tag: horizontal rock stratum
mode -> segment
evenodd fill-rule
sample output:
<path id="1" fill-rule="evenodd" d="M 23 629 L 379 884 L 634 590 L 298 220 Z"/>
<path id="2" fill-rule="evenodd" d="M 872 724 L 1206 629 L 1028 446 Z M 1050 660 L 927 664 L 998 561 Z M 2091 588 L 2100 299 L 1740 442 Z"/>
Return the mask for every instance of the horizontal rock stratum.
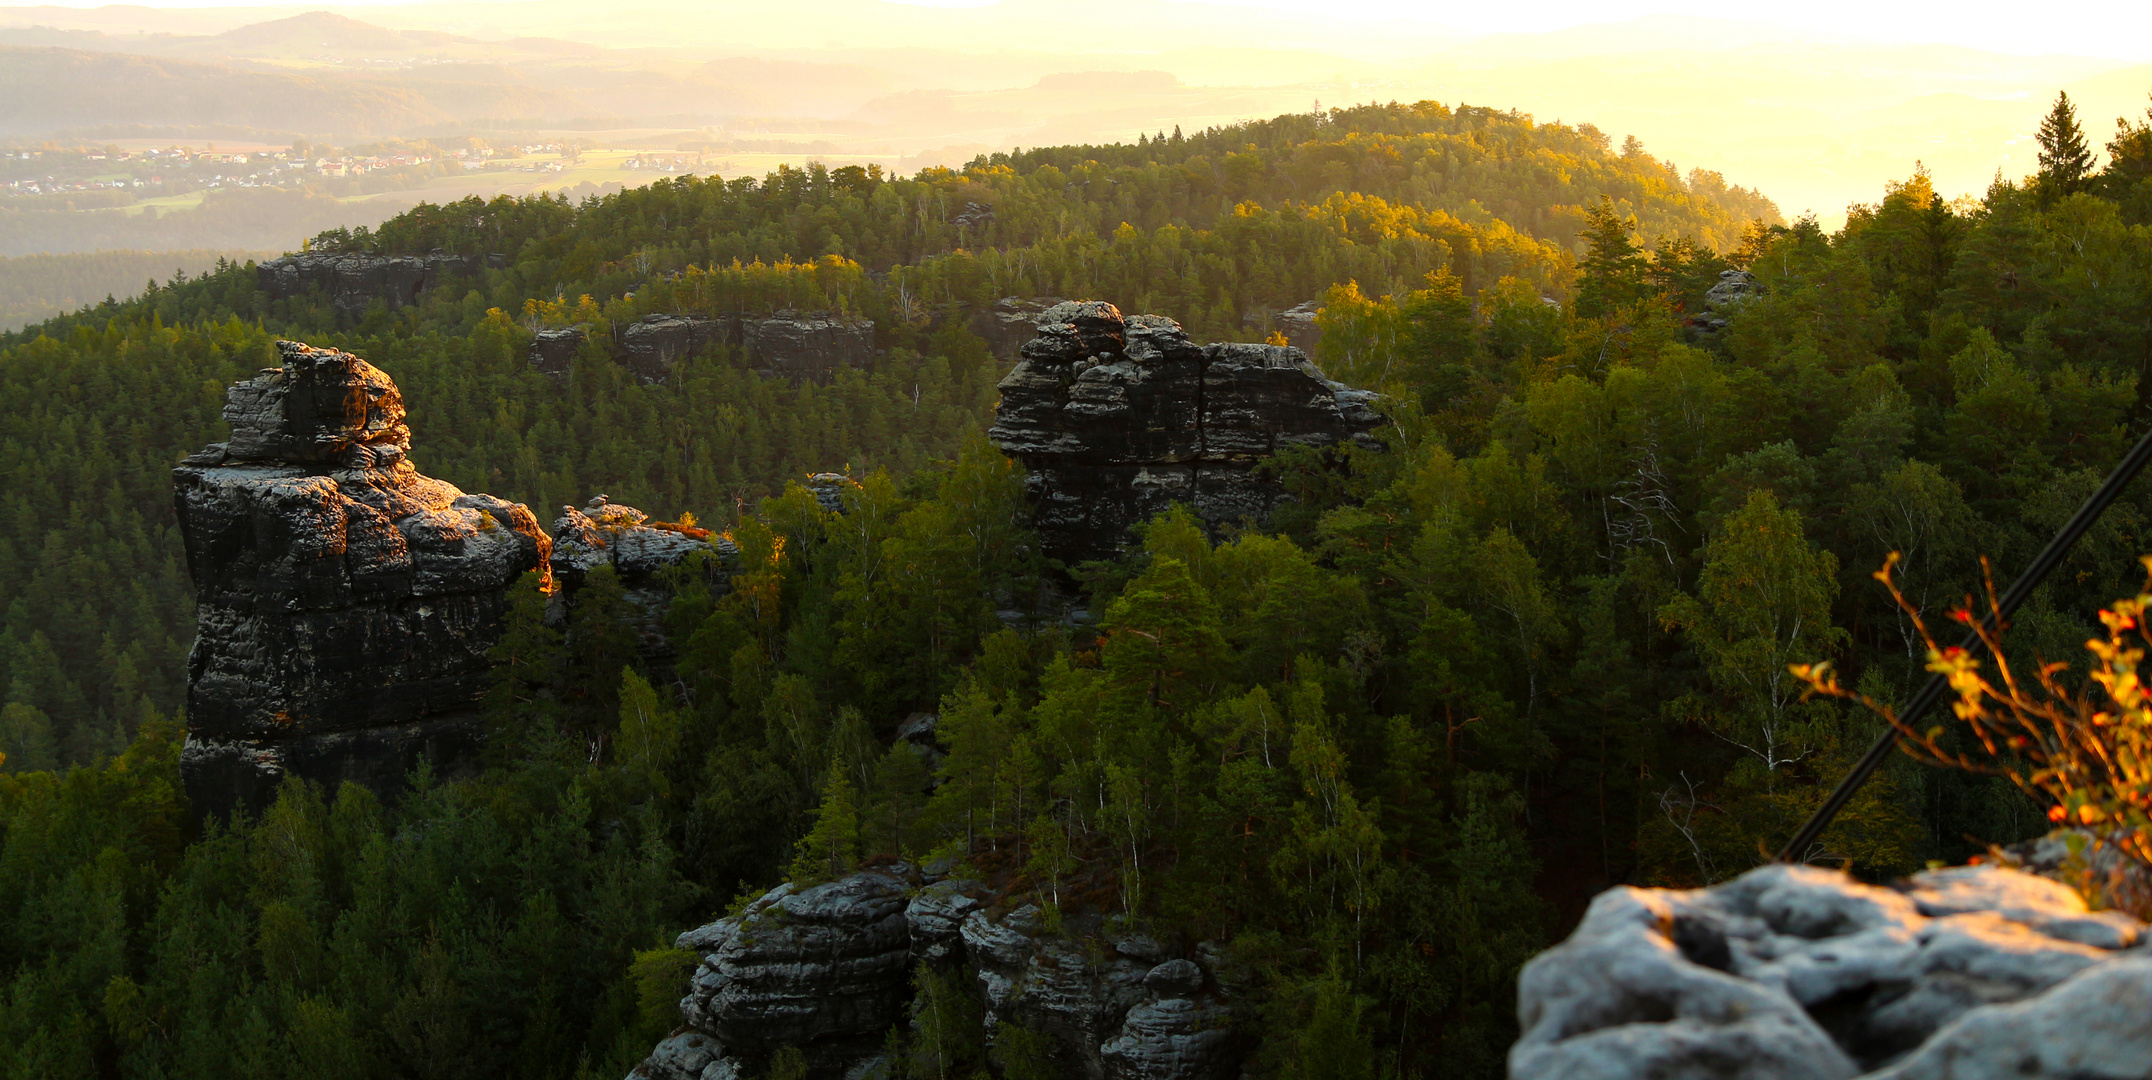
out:
<path id="1" fill-rule="evenodd" d="M 304 252 L 257 264 L 257 286 L 273 299 L 290 299 L 318 290 L 326 294 L 342 317 L 356 321 L 377 299 L 391 311 L 418 302 L 422 294 L 453 279 L 469 277 L 486 268 L 503 269 L 508 264 L 504 255 L 470 256 L 436 253 L 424 256 L 321 252 Z"/>
<path id="2" fill-rule="evenodd" d="M 1569 940 L 1529 962 L 1519 978 L 1518 1007 L 1523 1034 L 1508 1058 L 1512 1080 L 1718 1080 L 2004 1080 L 2119 1080 L 2152 1077 L 2152 965 L 2143 924 L 2125 914 L 2089 911 L 2074 891 L 2047 878 L 1994 866 L 1961 867 L 1922 873 L 1897 889 L 1863 885 L 1836 871 L 1775 864 L 1703 891 L 1617 888 L 1599 896 Z"/>
<path id="3" fill-rule="evenodd" d="M 197 812 L 261 806 L 287 773 L 329 784 L 355 779 L 390 795 L 423 755 L 445 772 L 473 759 L 482 739 L 476 708 L 513 585 L 524 572 L 545 567 L 551 544 L 527 508 L 421 475 L 407 457 L 411 438 L 400 394 L 387 375 L 352 354 L 280 341 L 281 366 L 231 386 L 224 412 L 232 437 L 191 456 L 174 471 L 176 508 L 198 604 L 197 638 L 188 665 L 187 738 L 181 770 Z"/>
<path id="4" fill-rule="evenodd" d="M 1328 380 L 1296 347 L 1240 343 L 1195 345 L 1175 320 L 1157 315 L 1124 316 L 1112 304 L 1090 301 L 1058 303 L 1037 315 L 1038 334 L 1021 348 L 1021 359 L 999 386 L 1001 398 L 989 437 L 1026 466 L 1045 553 L 1068 563 L 1114 557 L 1128 541 L 1128 528 L 1179 502 L 1209 524 L 1263 521 L 1285 496 L 1279 483 L 1254 471 L 1261 460 L 1289 447 L 1378 446 L 1366 434 L 1383 421 L 1373 408 L 1375 394 Z"/>

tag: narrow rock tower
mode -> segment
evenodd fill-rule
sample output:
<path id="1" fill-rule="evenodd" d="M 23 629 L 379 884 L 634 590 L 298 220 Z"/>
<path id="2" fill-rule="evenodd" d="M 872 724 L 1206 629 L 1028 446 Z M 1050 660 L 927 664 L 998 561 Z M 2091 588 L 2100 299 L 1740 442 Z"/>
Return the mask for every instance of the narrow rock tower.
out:
<path id="1" fill-rule="evenodd" d="M 421 757 L 446 773 L 472 762 L 483 739 L 477 708 L 512 587 L 524 572 L 545 567 L 551 543 L 527 508 L 421 475 L 407 458 L 410 437 L 400 393 L 387 375 L 351 353 L 280 341 L 281 365 L 230 387 L 224 413 L 232 437 L 186 459 L 174 472 L 176 509 L 199 605 L 197 636 L 190 658 L 183 777 L 197 815 L 263 807 L 287 773 L 327 784 L 356 780 L 391 798 Z"/>

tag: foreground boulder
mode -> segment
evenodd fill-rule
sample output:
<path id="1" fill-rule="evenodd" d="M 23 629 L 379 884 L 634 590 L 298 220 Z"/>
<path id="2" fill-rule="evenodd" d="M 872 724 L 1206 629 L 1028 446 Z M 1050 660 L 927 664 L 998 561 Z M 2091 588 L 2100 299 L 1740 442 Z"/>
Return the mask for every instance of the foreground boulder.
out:
<path id="1" fill-rule="evenodd" d="M 183 777 L 197 812 L 261 807 L 287 773 L 331 785 L 352 779 L 391 795 L 421 757 L 447 772 L 472 759 L 482 739 L 475 702 L 487 684 L 489 650 L 498 639 L 511 588 L 524 572 L 544 567 L 551 544 L 527 508 L 423 476 L 407 458 L 411 438 L 399 392 L 387 375 L 350 353 L 280 341 L 281 366 L 230 387 L 224 412 L 232 437 L 191 456 L 174 471 L 176 510 L 198 604 L 197 638 L 190 656 Z"/>
<path id="2" fill-rule="evenodd" d="M 423 294 L 453 279 L 468 277 L 485 268 L 506 268 L 505 255 L 469 256 L 437 253 L 421 256 L 390 256 L 352 253 L 304 252 L 256 264 L 258 287 L 273 299 L 289 299 L 317 290 L 324 291 L 342 316 L 354 320 L 363 315 L 369 304 L 380 299 L 391 311 L 417 302 Z"/>
<path id="3" fill-rule="evenodd" d="M 1113 557 L 1127 544 L 1129 527 L 1180 501 L 1208 524 L 1266 519 L 1285 496 L 1278 482 L 1254 472 L 1261 460 L 1288 447 L 1376 446 L 1367 434 L 1382 421 L 1372 407 L 1374 395 L 1330 381 L 1296 348 L 1258 344 L 1193 344 L 1176 321 L 1158 315 L 1123 316 L 1113 305 L 1095 301 L 1057 304 L 1037 316 L 1037 335 L 1022 347 L 1020 362 L 1000 384 L 1001 399 L 989 438 L 1027 466 L 1042 545 L 1048 555 L 1069 562 Z"/>
<path id="4" fill-rule="evenodd" d="M 1918 874 L 1900 889 L 1863 885 L 1835 871 L 1774 864 L 1715 888 L 1691 891 L 1618 888 L 1598 896 L 1570 939 L 1526 964 L 1519 981 L 1520 1038 L 1508 1059 L 1513 1080 L 1642 1080 L 1649 1077 L 1839 1080 L 1859 1076 L 1912 1080 L 2024 1077 L 2080 1080 L 2152 1077 L 2152 963 L 2141 922 L 2115 912 L 2090 912 L 2074 891 L 2048 879 L 2001 867 L 1962 867 Z"/>
<path id="5" fill-rule="evenodd" d="M 685 1023 L 631 1073 L 631 1080 L 734 1080 L 766 1074 L 777 1050 L 798 1049 L 813 1080 L 894 1075 L 887 1036 L 910 1029 L 915 979 L 923 965 L 985 1007 L 981 1033 L 991 1045 L 996 1033 L 1014 1025 L 1053 1041 L 1052 1060 L 1066 1080 L 1220 1080 L 1237 1072 L 1245 1045 L 1234 1034 L 1232 1009 L 1218 982 L 1219 951 L 1198 947 L 1190 958 L 1144 936 L 1110 932 L 1094 918 L 1049 933 L 1037 907 L 1020 903 L 1003 911 L 980 882 L 933 877 L 899 864 L 807 887 L 786 883 L 749 904 L 742 913 L 683 934 L 675 944 L 700 956 L 681 1009 Z"/>

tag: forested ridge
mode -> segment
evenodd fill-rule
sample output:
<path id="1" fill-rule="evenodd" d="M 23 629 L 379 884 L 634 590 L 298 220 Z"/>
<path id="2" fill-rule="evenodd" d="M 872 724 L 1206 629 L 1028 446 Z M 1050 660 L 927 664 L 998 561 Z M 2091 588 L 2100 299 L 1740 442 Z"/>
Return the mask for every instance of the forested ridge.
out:
<path id="1" fill-rule="evenodd" d="M 1 526 L 0 921 L 0 1060 L 18 1075 L 620 1075 L 672 1026 L 683 968 L 666 943 L 747 891 L 880 855 L 958 855 L 1015 892 L 1227 943 L 1264 985 L 1257 1071 L 1282 1076 L 1495 1076 L 1512 1029 L 1510 978 L 1602 886 L 1717 881 L 1762 859 L 1875 734 L 1871 718 L 1800 694 L 1785 665 L 1825 659 L 1881 698 L 1921 676 L 1918 637 L 1868 575 L 1896 550 L 1906 592 L 1934 618 L 1976 586 L 1983 554 L 2006 579 L 2076 506 L 2143 422 L 2152 300 L 2152 135 L 2126 124 L 2098 162 L 2063 104 L 2042 134 L 2043 172 L 1951 204 L 1916 169 L 1832 235 L 1708 174 L 1675 172 L 1594 132 L 1473 108 L 1371 106 L 1106 147 L 1035 149 L 902 180 L 857 170 L 782 171 L 761 182 L 673 180 L 574 206 L 540 198 L 420 208 L 366 234 L 323 234 L 321 248 L 505 253 L 510 264 L 405 308 L 341 320 L 325 297 L 271 302 L 234 266 L 8 336 L 0 351 L 0 471 L 15 511 Z M 353 786 L 331 796 L 293 784 L 260 821 L 195 827 L 176 788 L 177 711 L 192 608 L 168 508 L 171 463 L 217 437 L 223 385 L 269 362 L 278 336 L 354 350 L 404 388 L 425 472 L 549 510 L 593 495 L 729 528 L 747 569 L 722 598 L 689 589 L 671 612 L 680 682 L 652 684 L 610 622 L 603 575 L 566 643 L 529 592 L 499 653 L 487 774 L 420 788 L 392 811 Z M 1159 517 L 1120 563 L 1044 566 L 1028 538 L 1020 472 L 982 440 L 1001 370 L 962 316 L 1002 295 L 1092 297 L 1180 318 L 1200 340 L 1262 334 L 1264 313 L 1319 297 L 1324 370 L 1383 393 L 1385 451 L 1275 461 L 1296 502 L 1274 520 L 1210 537 L 1183 513 Z M 648 312 L 834 309 L 875 319 L 880 358 L 823 386 L 763 379 L 721 350 L 644 387 L 605 356 L 611 328 Z M 1896 764 L 1845 813 L 1817 854 L 1883 876 L 2029 834 L 2045 814 L 2004 784 Z M 2099 604 L 2135 589 L 2151 501 L 2133 489 L 2018 618 L 2019 651 L 2075 660 Z M 947 757 L 934 788 L 889 735 L 911 711 L 939 712 Z M 592 328 L 565 384 L 530 371 L 523 347 L 545 325 Z M 1695 325 L 1707 289 L 1738 267 L 1758 285 L 1714 333 Z M 863 481 L 838 518 L 793 481 L 840 467 Z M 1091 620 L 1067 625 L 1036 600 L 1073 579 Z"/>

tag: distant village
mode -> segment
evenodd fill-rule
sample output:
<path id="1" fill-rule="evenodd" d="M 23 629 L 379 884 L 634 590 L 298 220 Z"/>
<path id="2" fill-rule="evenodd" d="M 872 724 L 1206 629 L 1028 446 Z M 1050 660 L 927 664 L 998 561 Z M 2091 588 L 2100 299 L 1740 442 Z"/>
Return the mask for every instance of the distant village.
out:
<path id="1" fill-rule="evenodd" d="M 101 192 L 124 193 L 130 200 L 225 188 L 302 187 L 323 181 L 346 180 L 400 170 L 415 179 L 464 171 L 562 173 L 576 167 L 586 148 L 565 141 L 503 146 L 471 145 L 450 149 L 426 145 L 350 153 L 298 143 L 287 149 L 222 150 L 179 145 L 150 149 L 98 148 L 0 148 L 0 199 Z M 674 174 L 697 171 L 704 161 L 700 153 L 642 152 L 608 164 L 623 170 Z"/>

